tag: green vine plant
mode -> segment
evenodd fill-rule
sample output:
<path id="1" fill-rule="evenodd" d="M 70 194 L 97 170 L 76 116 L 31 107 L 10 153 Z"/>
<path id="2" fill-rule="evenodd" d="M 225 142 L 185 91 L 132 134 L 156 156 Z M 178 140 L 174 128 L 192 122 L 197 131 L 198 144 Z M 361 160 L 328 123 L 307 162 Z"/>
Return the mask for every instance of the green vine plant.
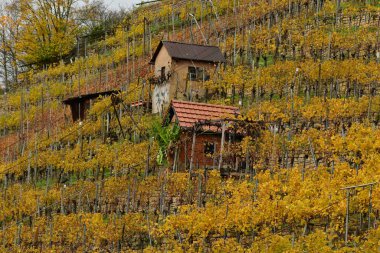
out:
<path id="1" fill-rule="evenodd" d="M 158 154 L 156 159 L 159 166 L 164 165 L 168 163 L 167 158 L 167 150 L 169 149 L 173 142 L 174 142 L 178 139 L 180 131 L 180 127 L 176 124 L 169 125 L 167 126 L 163 126 L 160 121 L 155 121 L 152 126 L 152 135 L 155 139 L 157 142 L 159 146 Z"/>

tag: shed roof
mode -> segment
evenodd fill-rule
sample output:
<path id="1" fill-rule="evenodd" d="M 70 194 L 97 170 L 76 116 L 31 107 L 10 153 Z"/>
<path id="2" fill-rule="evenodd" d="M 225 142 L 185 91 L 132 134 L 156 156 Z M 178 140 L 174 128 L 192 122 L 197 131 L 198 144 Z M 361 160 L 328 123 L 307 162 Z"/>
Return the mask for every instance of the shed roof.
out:
<path id="1" fill-rule="evenodd" d="M 162 47 L 165 46 L 170 56 L 174 59 L 178 59 L 198 61 L 217 63 L 224 62 L 226 61 L 220 49 L 216 46 L 212 46 L 195 44 L 191 44 L 179 42 L 169 41 L 161 41 L 158 46 L 150 62 L 153 65 Z"/>
<path id="2" fill-rule="evenodd" d="M 186 101 L 172 100 L 168 112 L 170 122 L 175 115 L 178 123 L 181 128 L 192 128 L 195 123 L 203 121 L 222 119 L 230 119 L 234 117 L 239 114 L 239 110 L 237 107 L 221 105 L 202 103 L 192 102 Z"/>
<path id="3" fill-rule="evenodd" d="M 113 94 L 117 94 L 121 91 L 119 90 L 107 90 L 109 91 L 104 91 L 100 92 L 83 94 L 79 96 L 75 96 L 67 98 L 62 101 L 63 103 L 68 105 L 73 104 L 80 103 L 80 102 L 88 100 L 97 98 L 101 96 L 108 96 Z"/>

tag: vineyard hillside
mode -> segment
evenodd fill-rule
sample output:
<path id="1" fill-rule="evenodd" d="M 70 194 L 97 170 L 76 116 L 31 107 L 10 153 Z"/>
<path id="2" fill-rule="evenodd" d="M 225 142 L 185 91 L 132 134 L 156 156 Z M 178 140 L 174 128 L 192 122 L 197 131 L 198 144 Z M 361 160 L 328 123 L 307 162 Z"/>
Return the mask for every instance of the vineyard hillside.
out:
<path id="1" fill-rule="evenodd" d="M 380 252 L 380 1 L 376 0 L 164 0 L 143 1 L 128 9 L 109 10 L 104 0 L 4 0 L 0 5 L 0 252 L 305 252 Z"/>

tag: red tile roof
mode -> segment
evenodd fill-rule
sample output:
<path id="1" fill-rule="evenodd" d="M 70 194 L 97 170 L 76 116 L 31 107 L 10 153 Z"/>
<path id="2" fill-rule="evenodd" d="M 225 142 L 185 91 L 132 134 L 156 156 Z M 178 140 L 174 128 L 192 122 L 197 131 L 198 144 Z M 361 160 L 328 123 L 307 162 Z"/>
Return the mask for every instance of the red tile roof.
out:
<path id="1" fill-rule="evenodd" d="M 192 128 L 196 122 L 204 121 L 208 120 L 225 119 L 229 118 L 230 119 L 235 117 L 235 115 L 239 114 L 239 110 L 237 107 L 221 105 L 202 103 L 190 102 L 186 101 L 172 100 L 169 110 L 173 110 L 174 114 L 173 116 L 176 115 L 180 128 Z"/>
<path id="2" fill-rule="evenodd" d="M 129 104 L 131 107 L 145 106 L 149 103 L 147 101 L 139 100 L 140 101 L 135 101 Z"/>

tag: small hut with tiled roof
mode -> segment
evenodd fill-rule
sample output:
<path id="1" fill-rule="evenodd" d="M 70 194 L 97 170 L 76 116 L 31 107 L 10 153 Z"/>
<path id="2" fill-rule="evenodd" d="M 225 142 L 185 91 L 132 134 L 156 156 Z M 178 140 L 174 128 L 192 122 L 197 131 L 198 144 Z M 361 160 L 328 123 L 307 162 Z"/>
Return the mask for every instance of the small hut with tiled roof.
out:
<path id="1" fill-rule="evenodd" d="M 178 124 L 181 130 L 179 140 L 175 149 L 170 152 L 169 159 L 173 164 L 175 168 L 189 168 L 192 154 L 194 155 L 192 160 L 194 166 L 207 167 L 214 167 L 218 165 L 217 157 L 220 151 L 222 131 L 220 124 L 213 124 L 216 122 L 227 122 L 235 120 L 237 115 L 239 115 L 239 110 L 237 107 L 185 101 L 172 100 L 164 118 L 164 125 L 174 124 Z M 226 131 L 225 138 L 228 141 L 234 141 L 235 136 Z M 194 152 L 191 151 L 194 146 Z"/>

